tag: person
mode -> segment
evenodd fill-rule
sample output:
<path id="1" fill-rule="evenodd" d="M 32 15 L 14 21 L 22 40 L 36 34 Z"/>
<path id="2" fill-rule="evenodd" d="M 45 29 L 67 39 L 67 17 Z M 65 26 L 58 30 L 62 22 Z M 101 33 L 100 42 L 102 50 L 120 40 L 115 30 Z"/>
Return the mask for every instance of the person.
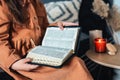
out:
<path id="1" fill-rule="evenodd" d="M 107 39 L 108 42 L 113 42 L 113 40 L 112 36 L 109 31 L 108 26 L 105 20 L 106 19 L 103 19 L 98 15 L 92 11 L 93 9 L 93 5 L 92 5 L 94 1 L 95 0 L 82 0 L 79 12 L 78 20 L 79 18 L 79 24 L 82 28 L 82 32 L 87 35 L 89 35 L 89 31 L 92 30 L 99 29 L 97 30 L 102 30 L 104 35 L 102 36 L 106 39 Z M 88 69 L 92 75 L 95 80 L 106 80 L 104 79 L 108 80 L 112 80 L 113 70 L 113 69 L 99 65 L 90 60 L 85 54 L 86 52 L 89 48 L 89 38 L 86 39 L 82 41 L 81 40 L 80 46 L 84 46 L 83 47 L 79 49 L 79 53 L 82 53 L 77 55 L 80 56 L 80 57 L 84 55 L 86 57 L 83 57 L 83 59 L 85 62 Z M 112 7 L 113 1 L 114 0 L 103 0 L 104 2 L 109 4 L 110 6 L 111 7 Z M 99 2 L 98 4 L 100 4 Z"/>
<path id="2" fill-rule="evenodd" d="M 35 45 L 41 45 L 41 42 L 44 36 L 47 26 L 49 26 L 48 20 L 47 19 L 47 15 L 43 4 L 37 0 L 0 0 L 0 67 L 11 76 L 16 80 L 93 80 L 92 76 L 91 75 L 87 69 L 82 59 L 79 58 L 75 56 L 67 63 L 62 67 L 57 69 L 52 67 L 42 66 L 30 64 L 27 63 L 32 61 L 32 59 L 26 58 L 24 57 L 26 56 L 28 51 L 32 48 L 34 48 L 34 44 L 30 40 L 34 41 Z M 68 22 L 56 22 L 52 24 L 49 25 L 52 26 L 59 26 L 62 30 L 63 28 L 63 26 L 72 25 L 74 25 L 74 22 L 73 24 Z"/>

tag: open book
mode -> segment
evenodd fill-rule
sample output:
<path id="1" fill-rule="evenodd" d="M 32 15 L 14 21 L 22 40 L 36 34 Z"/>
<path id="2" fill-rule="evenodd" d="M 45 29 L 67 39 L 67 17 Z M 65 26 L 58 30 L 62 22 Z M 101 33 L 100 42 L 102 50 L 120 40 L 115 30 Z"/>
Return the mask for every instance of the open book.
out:
<path id="1" fill-rule="evenodd" d="M 32 58 L 33 59 L 32 63 L 45 65 L 57 67 L 62 65 L 68 58 L 71 58 L 69 57 L 75 53 L 75 51 L 76 47 L 79 34 L 80 30 L 80 27 L 76 27 L 72 26 L 73 27 L 65 27 L 64 30 L 60 30 L 60 28 L 56 27 L 48 27 L 46 31 L 45 35 L 42 42 L 42 45 L 37 46 L 31 50 L 29 52 L 26 57 L 28 58 Z"/>

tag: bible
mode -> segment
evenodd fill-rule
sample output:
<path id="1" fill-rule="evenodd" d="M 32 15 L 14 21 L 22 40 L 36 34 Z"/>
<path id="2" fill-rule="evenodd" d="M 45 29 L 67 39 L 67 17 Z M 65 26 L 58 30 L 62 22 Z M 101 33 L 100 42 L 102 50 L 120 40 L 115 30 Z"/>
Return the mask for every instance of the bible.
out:
<path id="1" fill-rule="evenodd" d="M 49 66 L 58 67 L 62 65 L 63 65 L 63 63 L 67 61 L 74 53 L 75 55 L 75 52 L 77 44 L 78 39 L 80 32 L 80 27 L 74 27 L 76 26 L 68 27 L 68 26 L 63 29 L 65 30 L 62 30 L 58 27 L 48 27 L 46 31 L 45 35 L 42 42 L 42 45 L 39 45 L 30 50 L 27 55 L 26 58 L 31 58 L 33 59 L 31 63 L 36 64 L 45 65 Z"/>

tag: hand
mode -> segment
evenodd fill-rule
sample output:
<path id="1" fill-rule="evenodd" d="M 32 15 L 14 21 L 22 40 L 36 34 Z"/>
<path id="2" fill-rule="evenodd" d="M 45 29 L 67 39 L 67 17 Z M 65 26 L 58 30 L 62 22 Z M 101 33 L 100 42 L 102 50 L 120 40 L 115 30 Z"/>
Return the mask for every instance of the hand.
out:
<path id="1" fill-rule="evenodd" d="M 29 71 L 30 71 L 37 68 L 38 67 L 40 66 L 36 65 L 30 64 L 27 63 L 32 61 L 32 59 L 26 58 L 22 59 L 21 59 L 12 64 L 11 69 L 18 71 L 18 70 Z"/>
<path id="2" fill-rule="evenodd" d="M 57 27 L 58 25 L 60 29 L 63 30 L 64 28 L 64 26 L 78 26 L 78 23 L 66 22 L 57 22 Z"/>
<path id="3" fill-rule="evenodd" d="M 64 26 L 78 26 L 79 24 L 78 23 L 66 22 L 58 21 L 60 22 L 57 22 L 49 24 L 49 26 L 58 26 L 62 31 L 64 28 Z"/>

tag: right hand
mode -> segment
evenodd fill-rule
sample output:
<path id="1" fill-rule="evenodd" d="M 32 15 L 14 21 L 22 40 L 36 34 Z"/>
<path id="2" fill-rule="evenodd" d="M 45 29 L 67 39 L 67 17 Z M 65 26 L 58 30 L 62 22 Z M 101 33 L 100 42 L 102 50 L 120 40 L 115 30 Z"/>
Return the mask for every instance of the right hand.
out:
<path id="1" fill-rule="evenodd" d="M 12 64 L 11 69 L 18 71 L 22 70 L 23 71 L 30 71 L 39 67 L 39 65 L 30 64 L 27 62 L 31 62 L 32 60 L 33 59 L 25 58 L 23 59 L 21 59 Z"/>

